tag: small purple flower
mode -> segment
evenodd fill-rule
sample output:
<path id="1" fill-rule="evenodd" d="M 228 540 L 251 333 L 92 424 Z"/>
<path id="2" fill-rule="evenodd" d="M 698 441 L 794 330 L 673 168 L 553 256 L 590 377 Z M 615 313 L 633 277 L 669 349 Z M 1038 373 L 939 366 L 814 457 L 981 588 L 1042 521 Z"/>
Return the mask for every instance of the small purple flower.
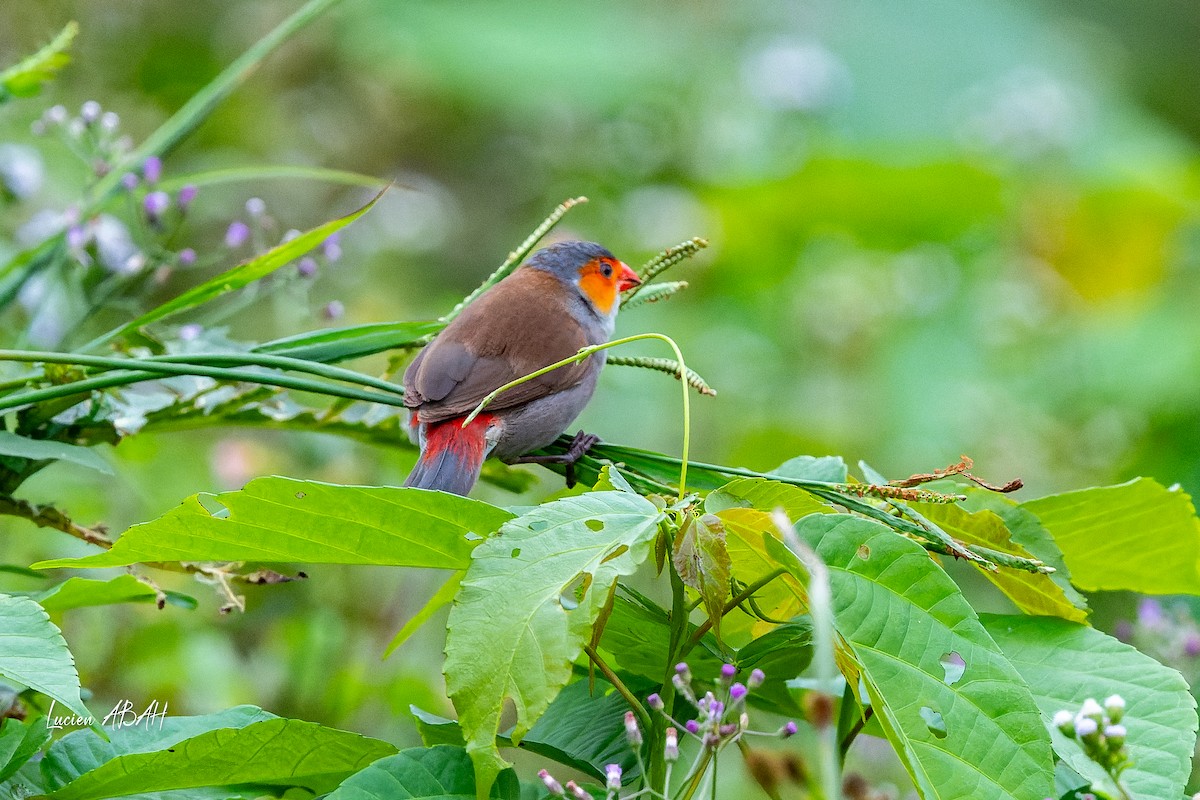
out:
<path id="1" fill-rule="evenodd" d="M 606 782 L 606 788 L 611 791 L 619 790 L 621 786 L 622 770 L 618 764 L 609 764 L 605 766 Z"/>
<path id="2" fill-rule="evenodd" d="M 156 183 L 160 180 L 162 173 L 162 162 L 160 158 L 156 156 L 149 156 L 143 163 L 142 173 L 144 178 L 147 182 L 152 184 Z"/>
<path id="3" fill-rule="evenodd" d="M 90 124 L 96 121 L 100 118 L 102 112 L 102 108 L 98 102 L 94 100 L 90 100 L 83 103 L 80 113 L 80 117 L 85 123 Z"/>
<path id="4" fill-rule="evenodd" d="M 178 263 L 182 266 L 189 266 L 195 263 L 197 255 L 194 249 L 190 248 L 185 248 L 178 253 L 177 256 Z"/>
<path id="5" fill-rule="evenodd" d="M 1114 627 L 1114 635 L 1120 642 L 1129 643 L 1133 640 L 1134 630 L 1132 623 L 1127 620 L 1118 620 Z"/>
<path id="6" fill-rule="evenodd" d="M 689 720 L 685 723 L 685 728 L 689 733 L 693 734 L 697 734 L 700 728 L 699 724 L 695 719 Z"/>
<path id="7" fill-rule="evenodd" d="M 666 733 L 664 751 L 664 759 L 668 762 L 676 761 L 679 757 L 678 739 L 676 727 L 668 727 Z"/>
<path id="8" fill-rule="evenodd" d="M 137 175 L 130 172 L 123 175 L 121 179 L 121 185 L 127 190 L 132 191 L 139 185 L 139 179 Z"/>
<path id="9" fill-rule="evenodd" d="M 728 683 L 733 679 L 736 674 L 737 670 L 735 666 L 731 664 L 724 664 L 722 667 L 720 672 L 722 681 Z"/>
<path id="10" fill-rule="evenodd" d="M 181 341 L 195 341 L 203 334 L 203 328 L 200 324 L 194 323 L 189 323 L 179 327 L 178 334 Z"/>
<path id="11" fill-rule="evenodd" d="M 1187 634 L 1184 640 L 1184 654 L 1190 658 L 1194 658 L 1200 655 L 1200 635 L 1193 631 Z"/>
<path id="12" fill-rule="evenodd" d="M 592 795 L 573 781 L 568 781 L 566 785 L 566 790 L 570 792 L 571 796 L 575 800 L 593 800 Z"/>
<path id="13" fill-rule="evenodd" d="M 303 278 L 311 278 L 315 276 L 318 270 L 318 265 L 315 259 L 309 257 L 305 257 L 298 262 L 297 267 L 298 274 Z"/>
<path id="14" fill-rule="evenodd" d="M 250 233 L 250 227 L 240 220 L 236 220 L 231 223 L 227 229 L 224 240 L 227 247 L 233 249 L 239 248 L 248 240 Z"/>
<path id="15" fill-rule="evenodd" d="M 793 721 L 788 721 L 780 730 L 780 736 L 783 738 L 788 738 L 795 735 L 798 731 L 798 725 Z"/>
<path id="16" fill-rule="evenodd" d="M 647 697 L 647 704 L 652 710 L 661 711 L 664 709 L 665 705 L 659 694 L 653 693 Z"/>
<path id="17" fill-rule="evenodd" d="M 765 680 L 765 673 L 760 669 L 755 668 L 751 673 L 747 682 L 748 688 L 753 689 L 762 686 Z"/>
<path id="18" fill-rule="evenodd" d="M 60 125 L 66 122 L 68 118 L 68 112 L 64 105 L 56 105 L 45 111 L 45 118 L 47 122 L 51 124 Z"/>
<path id="19" fill-rule="evenodd" d="M 90 234 L 83 226 L 76 224 L 69 227 L 66 233 L 66 241 L 69 249 L 78 251 L 83 249 L 87 244 L 90 238 Z"/>
<path id="20" fill-rule="evenodd" d="M 248 214 L 252 217 L 257 217 L 262 215 L 266 209 L 265 201 L 257 197 L 252 197 L 246 201 L 245 208 Z"/>
<path id="21" fill-rule="evenodd" d="M 730 698 L 732 702 L 737 702 L 743 699 L 749 691 L 743 683 L 734 683 L 730 688 Z"/>
<path id="22" fill-rule="evenodd" d="M 155 191 L 146 195 L 143 202 L 143 207 L 147 217 L 153 221 L 159 219 L 165 211 L 169 208 L 170 202 L 170 197 L 166 192 L 160 191 Z"/>
<path id="23" fill-rule="evenodd" d="M 683 678 L 686 681 L 691 681 L 691 674 L 688 665 L 684 662 L 679 662 L 675 668 L 676 674 Z"/>
<path id="24" fill-rule="evenodd" d="M 186 184 L 180 190 L 178 196 L 178 203 L 181 210 L 185 210 L 196 198 L 198 191 L 197 187 L 193 184 Z"/>
<path id="25" fill-rule="evenodd" d="M 632 747 L 638 747 L 642 744 L 643 740 L 642 734 L 637 723 L 636 717 L 633 711 L 629 711 L 625 713 L 624 722 L 627 740 Z"/>
<path id="26" fill-rule="evenodd" d="M 1138 621 L 1143 627 L 1150 628 L 1158 628 L 1165 622 L 1165 616 L 1161 603 L 1153 598 L 1144 598 L 1139 602 L 1138 609 Z"/>
<path id="27" fill-rule="evenodd" d="M 547 770 L 543 769 L 537 773 L 539 777 L 543 782 L 550 794 L 556 796 L 564 796 L 564 791 L 562 785 L 555 779 L 551 776 Z"/>
<path id="28" fill-rule="evenodd" d="M 101 128 L 108 133 L 112 133 L 116 131 L 120 123 L 119 116 L 114 112 L 110 111 L 102 114 L 100 121 Z"/>
<path id="29" fill-rule="evenodd" d="M 344 305 L 340 300 L 332 300 L 323 308 L 323 316 L 330 321 L 338 319 L 343 316 L 345 310 Z"/>
<path id="30" fill-rule="evenodd" d="M 324 240 L 322 244 L 322 252 L 326 260 L 330 262 L 334 262 L 340 259 L 342 252 L 340 245 L 340 234 L 334 233 Z"/>

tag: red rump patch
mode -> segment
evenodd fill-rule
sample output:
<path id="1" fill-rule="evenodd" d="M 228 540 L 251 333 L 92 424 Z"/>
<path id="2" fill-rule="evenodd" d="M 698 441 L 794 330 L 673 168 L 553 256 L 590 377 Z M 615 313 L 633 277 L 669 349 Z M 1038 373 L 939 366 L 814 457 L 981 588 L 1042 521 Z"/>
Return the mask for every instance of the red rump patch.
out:
<path id="1" fill-rule="evenodd" d="M 459 417 L 428 425 L 425 432 L 425 446 L 421 460 L 426 463 L 431 462 L 444 451 L 449 451 L 456 461 L 473 465 L 482 463 L 487 449 L 485 434 L 488 428 L 495 419 L 494 415 L 481 413 L 465 428 L 461 425 L 465 417 Z"/>

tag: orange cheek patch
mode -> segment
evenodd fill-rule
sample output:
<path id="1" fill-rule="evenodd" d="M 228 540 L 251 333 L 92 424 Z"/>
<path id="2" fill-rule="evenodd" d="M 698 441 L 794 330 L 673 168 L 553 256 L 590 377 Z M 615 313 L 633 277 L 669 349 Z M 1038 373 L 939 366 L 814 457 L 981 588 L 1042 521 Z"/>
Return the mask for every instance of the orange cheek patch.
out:
<path id="1" fill-rule="evenodd" d="M 610 313 L 616 298 L 616 288 L 612 281 L 603 277 L 598 271 L 590 271 L 582 276 L 579 283 L 581 288 L 601 313 L 606 315 Z"/>

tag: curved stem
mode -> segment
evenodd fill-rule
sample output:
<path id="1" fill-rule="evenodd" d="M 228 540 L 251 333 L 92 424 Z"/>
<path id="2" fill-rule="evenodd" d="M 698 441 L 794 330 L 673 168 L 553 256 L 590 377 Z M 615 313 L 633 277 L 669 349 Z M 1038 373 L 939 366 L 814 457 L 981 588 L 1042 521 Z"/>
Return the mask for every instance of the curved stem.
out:
<path id="1" fill-rule="evenodd" d="M 689 387 L 685 377 L 687 368 L 681 350 L 673 339 L 663 334 L 655 333 L 643 333 L 580 349 L 576 354 L 502 385 L 484 397 L 476 407 L 467 415 L 462 424 L 464 429 L 500 394 L 533 379 L 570 364 L 584 360 L 599 351 L 642 340 L 655 339 L 666 342 L 674 351 L 678 363 L 682 394 L 683 416 L 683 435 L 682 456 L 679 460 L 680 466 L 679 497 L 681 501 L 686 495 L 686 483 L 690 438 L 690 402 Z"/>
<path id="2" fill-rule="evenodd" d="M 592 645 L 584 643 L 583 647 L 584 651 L 592 662 L 628 703 L 636 715 L 643 730 L 649 730 L 652 723 L 651 717 L 639 700 L 632 693 L 620 678 L 602 658 Z"/>

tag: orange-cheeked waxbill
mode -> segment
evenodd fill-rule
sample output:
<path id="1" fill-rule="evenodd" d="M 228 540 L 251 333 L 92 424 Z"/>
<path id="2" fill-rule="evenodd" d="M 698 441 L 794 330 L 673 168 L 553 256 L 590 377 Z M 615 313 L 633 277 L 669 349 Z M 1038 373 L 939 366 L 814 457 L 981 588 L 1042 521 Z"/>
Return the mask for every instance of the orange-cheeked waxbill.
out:
<path id="1" fill-rule="evenodd" d="M 564 456 L 521 457 L 554 441 L 580 413 L 591 398 L 606 357 L 605 350 L 524 383 L 499 395 L 464 429 L 463 420 L 487 394 L 505 384 L 577 353 L 580 348 L 610 340 L 622 292 L 641 283 L 635 273 L 605 248 L 595 243 L 571 241 L 553 244 L 534 253 L 526 263 L 479 297 L 422 349 L 404 374 L 404 404 L 411 409 L 410 431 L 422 454 L 404 485 L 466 495 L 476 483 L 484 460 L 492 456 L 508 463 L 523 461 L 572 463 L 597 439 L 581 433 Z"/>

